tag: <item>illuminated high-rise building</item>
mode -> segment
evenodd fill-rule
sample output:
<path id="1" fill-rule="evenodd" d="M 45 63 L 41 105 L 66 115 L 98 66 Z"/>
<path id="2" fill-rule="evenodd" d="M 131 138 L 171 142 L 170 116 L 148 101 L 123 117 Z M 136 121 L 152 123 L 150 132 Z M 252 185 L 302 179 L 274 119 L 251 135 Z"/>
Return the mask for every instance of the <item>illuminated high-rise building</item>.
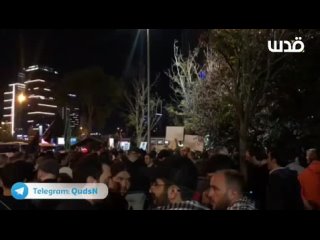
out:
<path id="1" fill-rule="evenodd" d="M 26 125 L 27 129 L 31 129 L 38 131 L 41 136 L 52 122 L 55 118 L 58 113 L 58 108 L 53 90 L 54 84 L 57 84 L 57 80 L 58 72 L 51 68 L 42 66 L 34 65 L 22 70 L 24 71 L 25 77 L 25 91 L 27 99 L 26 110 Z"/>
<path id="2" fill-rule="evenodd" d="M 11 83 L 13 84 L 9 84 L 8 90 L 4 92 L 3 115 L 3 120 L 2 118 L 3 123 L 8 125 L 10 126 L 11 134 L 13 135 L 18 132 L 23 130 L 22 129 L 23 115 L 23 111 L 25 107 L 26 97 L 24 91 L 25 93 L 25 84 L 21 83 Z"/>

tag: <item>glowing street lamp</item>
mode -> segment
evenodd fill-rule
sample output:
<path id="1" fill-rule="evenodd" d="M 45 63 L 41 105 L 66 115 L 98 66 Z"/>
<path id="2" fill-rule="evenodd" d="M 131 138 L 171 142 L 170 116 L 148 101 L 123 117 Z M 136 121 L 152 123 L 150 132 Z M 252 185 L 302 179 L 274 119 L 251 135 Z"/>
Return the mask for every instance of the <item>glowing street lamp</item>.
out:
<path id="1" fill-rule="evenodd" d="M 26 96 L 22 93 L 18 95 L 18 101 L 20 104 L 26 101 Z"/>

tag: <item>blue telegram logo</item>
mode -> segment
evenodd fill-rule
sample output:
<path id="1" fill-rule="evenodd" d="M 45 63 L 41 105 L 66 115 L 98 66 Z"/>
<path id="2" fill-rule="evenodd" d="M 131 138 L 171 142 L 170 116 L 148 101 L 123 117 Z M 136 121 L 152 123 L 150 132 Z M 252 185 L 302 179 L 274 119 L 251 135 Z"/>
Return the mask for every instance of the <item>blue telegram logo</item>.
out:
<path id="1" fill-rule="evenodd" d="M 25 199 L 28 194 L 28 188 L 26 184 L 21 182 L 18 182 L 13 185 L 11 189 L 11 193 L 14 198 L 18 200 L 22 200 Z"/>

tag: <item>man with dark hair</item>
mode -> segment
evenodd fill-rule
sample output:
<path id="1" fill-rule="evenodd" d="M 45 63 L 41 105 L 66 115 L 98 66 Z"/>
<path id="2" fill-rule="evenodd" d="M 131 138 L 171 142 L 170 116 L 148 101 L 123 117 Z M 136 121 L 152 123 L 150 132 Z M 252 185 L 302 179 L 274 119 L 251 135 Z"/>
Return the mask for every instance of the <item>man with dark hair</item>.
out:
<path id="1" fill-rule="evenodd" d="M 32 163 L 24 161 L 17 161 L 15 163 L 18 169 L 20 177 L 21 176 L 27 182 L 33 181 L 35 177 L 35 172 L 34 165 Z"/>
<path id="2" fill-rule="evenodd" d="M 39 164 L 37 173 L 37 177 L 40 182 L 46 182 L 48 183 L 53 182 L 57 182 L 57 177 L 59 173 L 59 166 L 58 162 L 54 159 L 45 159 Z"/>
<path id="3" fill-rule="evenodd" d="M 134 172 L 132 164 L 128 163 L 129 166 L 123 163 L 119 163 L 111 166 L 111 173 L 112 177 L 111 179 L 111 183 L 116 184 L 120 187 L 120 192 L 121 196 L 125 198 L 129 205 L 129 209 L 138 210 L 143 210 L 144 204 L 146 199 L 146 195 L 144 189 L 141 184 L 139 185 L 137 180 L 142 180 L 140 174 L 139 169 L 134 169 L 138 171 Z M 131 184 L 133 180 L 136 180 L 136 185 L 134 189 L 131 189 L 133 185 Z M 147 184 L 147 179 L 144 180 L 145 184 Z"/>
<path id="4" fill-rule="evenodd" d="M 152 209 L 162 206 L 164 206 L 168 205 L 169 201 L 168 200 L 168 193 L 167 195 L 168 189 L 171 183 L 165 178 L 160 176 L 156 178 L 151 184 L 149 192 L 150 193 L 152 202 L 149 207 Z"/>
<path id="5" fill-rule="evenodd" d="M 24 180 L 23 175 L 20 174 L 19 166 L 15 163 L 10 163 L 6 165 L 5 165 L 3 169 L 1 169 L 0 180 L 3 189 L 3 193 L 0 197 L 0 210 L 24 210 L 29 209 L 30 205 L 28 200 L 24 200 L 24 201 L 14 199 L 11 194 L 11 189 L 14 184 L 18 182 L 24 182 L 25 178 Z"/>
<path id="6" fill-rule="evenodd" d="M 45 183 L 57 183 L 57 178 L 59 174 L 59 165 L 58 163 L 55 159 L 49 158 L 50 159 L 44 158 L 39 162 L 37 173 L 37 178 L 38 182 Z M 33 205 L 39 210 L 53 210 L 60 204 L 60 200 L 54 199 L 34 199 L 36 200 L 32 200 Z"/>
<path id="7" fill-rule="evenodd" d="M 159 210 L 209 210 L 207 207 L 203 206 L 199 203 L 196 201 L 192 200 L 193 195 L 194 191 L 190 189 L 183 186 L 172 183 L 169 187 L 167 193 L 169 204 L 169 205 L 157 207 L 156 209 Z"/>
<path id="8" fill-rule="evenodd" d="M 110 164 L 106 163 L 107 162 L 103 162 L 101 163 L 102 169 L 102 174 L 100 175 L 99 182 L 102 183 L 106 183 L 104 184 L 109 185 L 109 182 L 111 178 L 111 169 Z"/>
<path id="9" fill-rule="evenodd" d="M 315 210 L 320 210 L 320 157 L 319 150 L 317 149 L 308 149 L 306 155 L 307 161 L 309 165 L 308 166 L 299 176 L 299 181 L 301 185 L 301 193 L 305 208 L 310 210 L 314 209 Z"/>
<path id="10" fill-rule="evenodd" d="M 181 185 L 189 188 L 193 190 L 196 190 L 198 177 L 198 173 L 197 168 L 196 168 L 194 163 L 188 158 L 188 154 L 190 153 L 190 149 L 189 147 L 185 147 L 180 150 L 180 156 L 175 156 L 174 162 L 174 166 L 175 170 L 173 173 L 173 181 L 180 184 Z"/>
<path id="11" fill-rule="evenodd" d="M 37 178 L 38 182 L 45 183 L 57 183 L 57 179 L 59 174 L 59 165 L 57 161 L 55 159 L 51 158 L 47 158 L 43 157 L 43 159 L 39 160 L 38 163 Z M 36 209 L 41 210 L 53 210 L 60 204 L 60 200 L 56 199 L 33 199 L 32 202 Z"/>
<path id="12" fill-rule="evenodd" d="M 269 171 L 269 177 L 266 198 L 266 210 L 303 210 L 303 203 L 300 194 L 300 187 L 297 176 L 297 172 L 284 167 L 287 165 L 286 154 L 282 149 L 278 148 L 269 149 L 267 163 Z"/>
<path id="13" fill-rule="evenodd" d="M 73 173 L 73 181 L 76 183 L 94 183 L 98 182 L 99 179 L 102 172 L 101 167 L 87 162 L 88 163 L 82 163 L 78 165 L 75 169 Z"/>
<path id="14" fill-rule="evenodd" d="M 210 157 L 209 161 L 207 163 L 205 171 L 207 175 L 211 173 L 213 173 L 220 170 L 233 169 L 235 168 L 234 164 L 232 160 L 229 156 L 220 154 L 218 154 Z"/>
<path id="15" fill-rule="evenodd" d="M 255 210 L 255 206 L 254 202 L 249 199 L 244 195 L 245 189 L 245 182 L 244 178 L 242 174 L 235 170 L 222 170 L 214 173 L 211 178 L 210 183 L 209 197 L 212 205 L 215 210 Z"/>
<path id="16" fill-rule="evenodd" d="M 108 188 L 109 192 L 107 198 L 102 200 L 102 201 L 96 203 L 95 209 L 104 210 L 128 210 L 128 203 L 125 197 L 130 187 L 130 174 L 128 173 L 126 164 L 122 162 L 118 162 L 111 165 L 110 170 L 110 176 L 108 182 Z"/>
<path id="17" fill-rule="evenodd" d="M 131 184 L 130 181 L 130 175 L 128 171 L 127 165 L 124 163 L 118 163 L 111 165 L 111 182 L 113 183 L 115 183 L 121 188 L 119 189 L 122 196 L 125 196 L 127 193 L 129 189 Z"/>
<path id="18" fill-rule="evenodd" d="M 268 183 L 269 172 L 267 166 L 267 162 L 266 157 L 262 150 L 256 147 L 250 147 L 246 152 L 245 157 L 247 164 L 247 174 L 248 190 L 251 194 L 251 196 L 256 202 L 258 210 L 259 209 L 265 210 L 266 191 L 267 181 Z"/>
<path id="19" fill-rule="evenodd" d="M 188 155 L 191 150 L 189 147 L 184 147 L 180 149 L 180 156 L 183 157 L 188 157 Z"/>
<path id="20" fill-rule="evenodd" d="M 88 161 L 88 159 L 83 159 L 78 163 L 73 172 L 73 181 L 76 183 L 98 183 L 102 172 L 101 165 L 96 163 L 97 162 Z M 67 200 L 63 201 L 57 206 L 57 210 L 90 210 L 95 209 L 94 206 L 96 203 L 96 201 L 92 199 L 79 199 L 77 200 Z"/>

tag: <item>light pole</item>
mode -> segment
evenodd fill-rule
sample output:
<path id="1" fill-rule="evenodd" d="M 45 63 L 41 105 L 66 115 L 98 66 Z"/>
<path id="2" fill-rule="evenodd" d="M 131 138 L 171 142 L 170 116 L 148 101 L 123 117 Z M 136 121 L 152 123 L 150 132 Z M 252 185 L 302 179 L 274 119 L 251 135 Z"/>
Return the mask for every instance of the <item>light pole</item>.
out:
<path id="1" fill-rule="evenodd" d="M 147 95 L 147 132 L 147 150 L 149 153 L 151 149 L 150 146 L 151 142 L 150 135 L 151 134 L 150 127 L 150 42 L 149 29 L 147 29 L 147 86 L 148 90 Z"/>

